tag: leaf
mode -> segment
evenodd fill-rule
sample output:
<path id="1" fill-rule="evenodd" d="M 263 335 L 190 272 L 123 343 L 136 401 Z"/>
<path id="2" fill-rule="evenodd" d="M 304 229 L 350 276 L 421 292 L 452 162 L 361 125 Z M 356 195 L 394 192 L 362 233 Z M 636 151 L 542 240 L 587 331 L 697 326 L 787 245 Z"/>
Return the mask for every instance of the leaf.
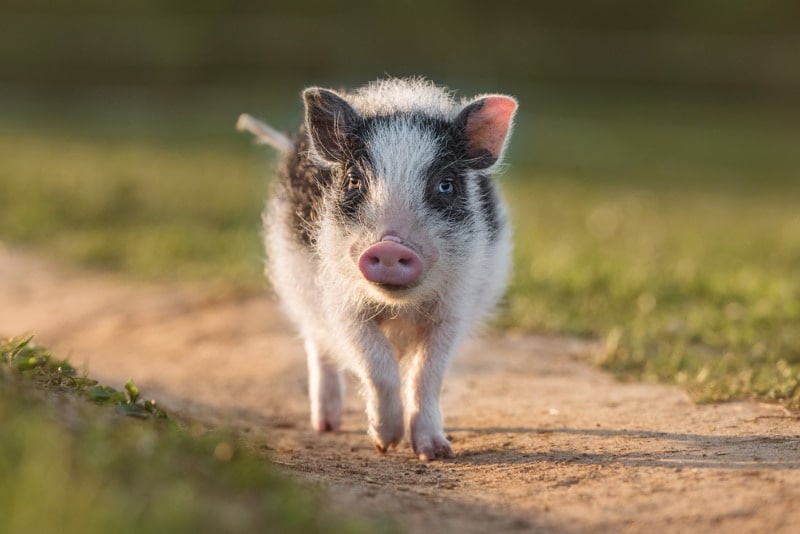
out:
<path id="1" fill-rule="evenodd" d="M 147 419 L 152 415 L 144 407 L 138 404 L 132 403 L 122 403 L 117 406 L 117 409 L 122 413 L 127 416 L 134 417 L 141 419 Z"/>
<path id="2" fill-rule="evenodd" d="M 124 386 L 126 391 L 128 395 L 128 399 L 130 403 L 136 403 L 140 395 L 138 387 L 133 383 L 132 379 L 129 379 Z"/>
<path id="3" fill-rule="evenodd" d="M 65 361 L 49 360 L 48 365 L 51 369 L 63 376 L 68 377 L 75 377 L 77 374 L 77 369 Z"/>
<path id="4" fill-rule="evenodd" d="M 71 378 L 71 385 L 77 389 L 86 388 L 97 385 L 99 383 L 98 380 L 92 379 L 87 377 L 83 377 L 77 378 Z"/>
<path id="5" fill-rule="evenodd" d="M 17 343 L 9 351 L 12 355 L 20 352 L 25 349 L 29 349 L 35 346 L 32 343 L 33 337 L 32 335 L 25 338 L 18 338 Z M 14 343 L 15 339 L 11 339 L 9 343 Z"/>
<path id="6" fill-rule="evenodd" d="M 167 417 L 166 412 L 158 407 L 155 400 L 144 401 L 144 409 L 150 413 L 157 419 L 166 419 Z"/>
<path id="7" fill-rule="evenodd" d="M 97 385 L 85 391 L 90 398 L 96 402 L 106 402 L 111 401 L 114 396 L 120 394 L 117 390 L 110 386 L 106 385 Z"/>
<path id="8" fill-rule="evenodd" d="M 14 360 L 17 370 L 21 372 L 37 368 L 45 364 L 48 358 L 46 356 L 26 355 L 16 355 Z"/>

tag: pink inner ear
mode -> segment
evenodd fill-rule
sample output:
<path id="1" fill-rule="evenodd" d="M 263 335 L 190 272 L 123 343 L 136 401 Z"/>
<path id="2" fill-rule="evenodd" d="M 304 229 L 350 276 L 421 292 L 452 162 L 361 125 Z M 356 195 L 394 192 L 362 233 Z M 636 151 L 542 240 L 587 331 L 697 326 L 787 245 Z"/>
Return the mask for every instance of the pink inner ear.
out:
<path id="1" fill-rule="evenodd" d="M 465 128 L 469 145 L 475 151 L 487 151 L 495 158 L 499 158 L 509 129 L 510 123 L 517 106 L 516 101 L 510 97 L 502 96 L 489 96 L 482 100 L 483 104 L 481 108 L 475 111 L 468 116 Z"/>

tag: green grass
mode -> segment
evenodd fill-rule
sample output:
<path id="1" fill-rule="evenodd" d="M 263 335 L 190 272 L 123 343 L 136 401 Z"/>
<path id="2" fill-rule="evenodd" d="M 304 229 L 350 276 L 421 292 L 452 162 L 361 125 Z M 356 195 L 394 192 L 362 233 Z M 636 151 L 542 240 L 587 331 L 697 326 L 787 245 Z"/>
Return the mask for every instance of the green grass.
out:
<path id="1" fill-rule="evenodd" d="M 562 183 L 511 188 L 518 235 L 516 258 L 517 269 L 501 326 L 525 330 L 586 335 L 603 338 L 606 347 L 596 362 L 624 377 L 675 382 L 685 385 L 698 400 L 722 400 L 751 396 L 779 400 L 800 408 L 800 276 L 800 220 L 793 197 L 726 194 L 722 192 L 649 192 L 592 188 Z"/>
<path id="2" fill-rule="evenodd" d="M 796 208 L 800 193 L 800 111 L 788 103 L 720 97 L 539 87 L 522 100 L 530 114 L 520 117 L 509 173 L 503 179 L 516 224 L 516 270 L 506 306 L 497 323 L 498 327 L 533 332 L 586 335 L 604 340 L 606 349 L 596 362 L 625 378 L 669 381 L 683 384 L 698 400 L 723 400 L 754 396 L 800 408 L 800 211 Z M 39 116 L 24 122 L 17 114 L 0 126 L 0 239 L 35 245 L 80 264 L 117 270 L 141 277 L 174 280 L 215 278 L 258 292 L 262 287 L 259 218 L 273 162 L 268 149 L 257 148 L 231 130 L 235 114 L 211 106 L 207 123 L 179 114 L 121 111 L 113 106 L 73 131 L 66 127 L 82 113 L 46 117 L 60 127 L 54 128 Z M 125 132 L 107 125 L 125 123 Z M 282 113 L 278 124 L 290 123 Z"/>
<path id="3" fill-rule="evenodd" d="M 4 186 L 0 193 L 0 227 L 6 239 L 42 246 L 64 258 L 86 265 L 117 270 L 144 277 L 196 278 L 211 277 L 254 281 L 260 274 L 259 259 L 258 214 L 265 198 L 268 161 L 260 159 L 254 150 L 248 154 L 206 146 L 201 148 L 118 143 L 96 143 L 90 140 L 37 134 L 32 132 L 0 131 L 0 181 Z"/>
<path id="4" fill-rule="evenodd" d="M 198 424 L 184 421 L 179 425 L 138 398 L 138 390 L 130 383 L 118 399 L 98 395 L 96 381 L 78 375 L 73 368 L 27 340 L 0 340 L 0 481 L 0 532 L 11 534 L 36 533 L 183 533 L 206 532 L 244 533 L 259 532 L 371 532 L 384 527 L 326 517 L 319 510 L 319 503 L 308 493 L 274 472 L 268 463 L 237 438 L 204 430 Z M 107 404 L 119 407 L 113 411 Z"/>
<path id="5" fill-rule="evenodd" d="M 114 405 L 121 414 L 142 419 L 167 419 L 166 413 L 152 400 L 141 399 L 138 387 L 130 380 L 125 384 L 123 392 L 82 375 L 68 362 L 53 358 L 47 349 L 33 343 L 33 336 L 19 339 L 0 339 L 0 363 L 5 364 L 7 368 L 24 376 L 36 388 L 50 392 L 70 394 L 77 397 L 83 397 L 96 403 Z"/>

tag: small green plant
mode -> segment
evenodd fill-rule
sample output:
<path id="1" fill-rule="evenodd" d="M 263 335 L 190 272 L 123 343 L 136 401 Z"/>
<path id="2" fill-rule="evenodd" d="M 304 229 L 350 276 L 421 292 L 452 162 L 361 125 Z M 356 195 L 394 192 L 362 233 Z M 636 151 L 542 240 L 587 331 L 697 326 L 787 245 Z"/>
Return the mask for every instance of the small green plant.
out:
<path id="1" fill-rule="evenodd" d="M 77 370 L 66 361 L 55 359 L 45 347 L 35 344 L 32 336 L 24 338 L 13 338 L 0 340 L 0 360 L 18 373 L 31 380 L 42 388 L 52 391 L 68 391 L 91 400 L 98 404 L 113 404 L 119 412 L 132 417 L 166 419 L 168 415 L 157 405 L 155 400 L 142 400 L 137 386 L 130 379 L 125 385 L 122 392 L 108 385 L 99 384 L 98 381 L 79 374 Z"/>

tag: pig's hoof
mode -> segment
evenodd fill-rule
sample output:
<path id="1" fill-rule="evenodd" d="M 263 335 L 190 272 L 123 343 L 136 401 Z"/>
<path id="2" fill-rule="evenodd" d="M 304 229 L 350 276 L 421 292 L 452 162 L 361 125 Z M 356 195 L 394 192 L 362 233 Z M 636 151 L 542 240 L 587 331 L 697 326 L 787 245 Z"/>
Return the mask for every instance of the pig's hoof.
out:
<path id="1" fill-rule="evenodd" d="M 329 432 L 339 432 L 341 429 L 341 408 L 333 408 L 335 409 L 320 410 L 320 413 L 312 413 L 311 420 L 311 425 L 314 430 L 320 433 Z"/>
<path id="2" fill-rule="evenodd" d="M 404 430 L 402 424 L 398 425 L 383 425 L 379 428 L 374 426 L 370 427 L 369 433 L 373 440 L 374 445 L 377 451 L 382 454 L 386 453 L 390 447 L 394 448 L 399 444 L 402 439 Z"/>
<path id="3" fill-rule="evenodd" d="M 339 432 L 341 429 L 341 422 L 332 420 L 323 419 L 316 421 L 312 421 L 312 428 L 316 431 L 320 433 L 329 432 Z"/>
<path id="4" fill-rule="evenodd" d="M 433 436 L 431 437 L 419 439 L 414 441 L 414 450 L 420 461 L 431 461 L 437 459 L 450 459 L 455 458 L 455 454 L 449 442 L 446 438 L 439 436 Z"/>
<path id="5" fill-rule="evenodd" d="M 377 442 L 374 443 L 374 444 L 376 451 L 382 455 L 385 455 L 387 452 L 389 447 L 387 447 Z M 397 443 L 393 443 L 389 446 L 393 449 L 397 448 Z"/>

